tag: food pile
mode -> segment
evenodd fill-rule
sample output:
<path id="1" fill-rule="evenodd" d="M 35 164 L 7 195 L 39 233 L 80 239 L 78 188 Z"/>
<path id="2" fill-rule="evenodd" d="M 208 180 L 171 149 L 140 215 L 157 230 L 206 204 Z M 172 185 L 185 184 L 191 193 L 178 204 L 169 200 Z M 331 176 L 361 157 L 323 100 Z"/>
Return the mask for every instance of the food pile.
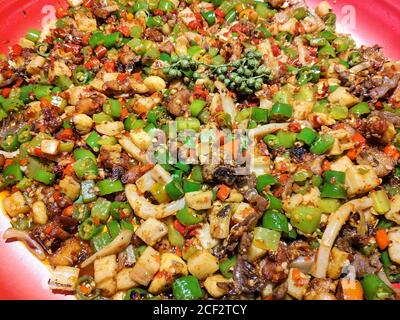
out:
<path id="1" fill-rule="evenodd" d="M 0 59 L 0 171 L 1 200 L 12 226 L 3 234 L 3 238 L 21 240 L 40 260 L 47 260 L 53 270 L 49 287 L 56 292 L 75 294 L 80 299 L 227 299 L 370 300 L 397 299 L 400 280 L 400 64 L 385 57 L 380 47 L 357 46 L 351 37 L 335 32 L 336 17 L 326 0 L 312 10 L 302 0 L 212 0 L 199 2 L 195 0 L 69 0 L 69 8 L 57 8 L 57 20 L 41 31 L 32 29 Z M 208 163 L 209 155 L 194 138 L 169 143 L 170 131 L 199 133 L 212 129 L 211 139 L 219 146 L 217 158 L 230 153 L 230 162 Z M 198 154 L 198 162 L 172 161 L 172 152 Z M 252 139 L 252 147 L 228 131 L 245 130 Z M 167 138 L 150 160 L 147 153 L 164 133 Z M 253 158 L 250 164 L 237 162 L 237 154 Z M 249 165 L 247 174 L 237 173 L 244 165 Z"/>

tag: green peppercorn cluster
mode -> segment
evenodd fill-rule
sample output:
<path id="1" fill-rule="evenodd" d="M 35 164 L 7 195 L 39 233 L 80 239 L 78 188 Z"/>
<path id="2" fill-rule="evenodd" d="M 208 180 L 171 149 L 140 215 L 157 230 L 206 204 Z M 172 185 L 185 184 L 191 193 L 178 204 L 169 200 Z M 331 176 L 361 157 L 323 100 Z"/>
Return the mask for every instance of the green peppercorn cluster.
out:
<path id="1" fill-rule="evenodd" d="M 214 68 L 213 72 L 218 80 L 222 81 L 229 89 L 237 92 L 242 95 L 248 95 L 252 94 L 256 91 L 260 90 L 265 80 L 270 78 L 270 70 L 265 66 L 260 64 L 261 53 L 257 51 L 252 51 L 248 50 L 245 54 L 244 58 L 235 61 L 229 64 L 219 66 Z"/>
<path id="2" fill-rule="evenodd" d="M 201 78 L 201 75 L 196 71 L 198 68 L 200 63 L 196 61 L 190 56 L 172 56 L 170 62 L 170 66 L 164 67 L 163 71 L 166 76 L 171 79 L 175 79 L 186 78 L 189 82 L 194 81 Z"/>

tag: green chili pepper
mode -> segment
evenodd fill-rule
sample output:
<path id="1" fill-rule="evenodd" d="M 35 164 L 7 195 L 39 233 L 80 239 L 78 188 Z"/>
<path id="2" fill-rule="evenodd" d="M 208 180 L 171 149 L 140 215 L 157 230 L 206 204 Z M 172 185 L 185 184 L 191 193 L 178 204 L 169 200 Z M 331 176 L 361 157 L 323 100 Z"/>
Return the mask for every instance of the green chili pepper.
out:
<path id="1" fill-rule="evenodd" d="M 281 211 L 283 207 L 282 202 L 281 200 L 275 197 L 270 193 L 268 193 L 267 192 L 266 197 L 269 201 L 269 209 L 274 210 L 276 210 Z"/>
<path id="2" fill-rule="evenodd" d="M 98 143 L 98 142 L 101 138 L 101 137 L 96 131 L 92 131 L 87 137 L 86 140 L 86 144 L 91 147 L 93 151 L 97 152 L 100 150 L 100 146 Z"/>
<path id="3" fill-rule="evenodd" d="M 349 110 L 348 109 L 346 106 L 337 106 L 335 105 L 331 107 L 330 116 L 335 120 L 342 120 L 347 118 Z"/>
<path id="4" fill-rule="evenodd" d="M 262 221 L 262 226 L 265 228 L 277 231 L 288 233 L 289 229 L 288 220 L 286 216 L 278 211 L 269 209 L 264 213 Z"/>
<path id="5" fill-rule="evenodd" d="M 23 191 L 32 186 L 33 182 L 31 179 L 24 177 L 23 176 L 22 180 L 17 183 L 16 186 L 19 190 Z"/>
<path id="6" fill-rule="evenodd" d="M 25 38 L 35 43 L 39 40 L 41 33 L 40 31 L 36 29 L 30 28 L 25 36 Z"/>
<path id="7" fill-rule="evenodd" d="M 190 105 L 189 108 L 192 117 L 197 117 L 204 108 L 206 104 L 206 101 L 202 100 L 195 99 Z"/>
<path id="8" fill-rule="evenodd" d="M 232 278 L 232 274 L 233 270 L 237 263 L 237 255 L 231 256 L 233 257 L 228 258 L 219 264 L 219 269 L 221 273 L 224 277 L 228 279 Z"/>
<path id="9" fill-rule="evenodd" d="M 109 233 L 103 232 L 105 233 L 100 233 L 92 237 L 92 238 L 90 241 L 91 246 L 94 250 L 96 252 L 100 251 L 103 248 L 112 242 L 112 239 Z"/>
<path id="10" fill-rule="evenodd" d="M 302 7 L 298 8 L 296 8 L 293 13 L 293 17 L 297 19 L 297 20 L 301 20 L 305 18 L 307 14 L 308 13 L 306 8 Z"/>
<path id="11" fill-rule="evenodd" d="M 365 114 L 367 114 L 371 112 L 371 110 L 367 102 L 361 102 L 357 104 L 349 110 L 351 112 L 349 113 L 355 114 L 359 116 Z"/>
<path id="12" fill-rule="evenodd" d="M 355 51 L 351 52 L 348 58 L 348 62 L 350 67 L 352 67 L 361 63 L 362 61 L 362 54 L 358 51 Z"/>
<path id="13" fill-rule="evenodd" d="M 141 288 L 133 288 L 129 290 L 125 293 L 124 300 L 139 300 L 143 299 L 148 300 L 152 298 L 154 296 L 145 290 Z"/>
<path id="14" fill-rule="evenodd" d="M 276 121 L 282 120 L 286 120 L 292 117 L 293 113 L 293 108 L 291 105 L 282 103 L 275 103 L 272 108 L 271 113 L 271 119 L 278 120 Z"/>
<path id="15" fill-rule="evenodd" d="M 251 119 L 257 122 L 258 123 L 268 123 L 269 115 L 269 110 L 267 109 L 260 108 L 256 107 L 252 107 L 254 108 L 251 108 Z"/>
<path id="16" fill-rule="evenodd" d="M 253 241 L 254 245 L 261 249 L 265 250 L 269 250 L 276 251 L 278 250 L 281 234 L 280 232 L 273 230 L 268 229 L 261 227 L 257 227 L 255 228 L 254 229 L 254 236 Z"/>
<path id="17" fill-rule="evenodd" d="M 121 231 L 121 227 L 117 220 L 112 220 L 107 224 L 107 228 L 110 235 L 112 239 L 114 239 L 119 235 Z"/>
<path id="18" fill-rule="evenodd" d="M 181 182 L 177 179 L 175 178 L 165 186 L 165 190 L 166 190 L 169 196 L 172 200 L 177 200 L 183 197 L 184 195 L 184 193 Z"/>
<path id="19" fill-rule="evenodd" d="M 180 162 L 176 162 L 178 163 L 174 164 L 175 167 L 185 172 L 185 173 L 189 173 L 191 169 L 191 165 L 189 164 L 184 163 Z"/>
<path id="20" fill-rule="evenodd" d="M 267 134 L 263 139 L 267 146 L 273 149 L 274 149 L 280 146 L 278 137 L 277 136 L 272 134 Z"/>
<path id="21" fill-rule="evenodd" d="M 147 121 L 157 127 L 160 125 L 160 121 L 166 118 L 167 112 L 166 108 L 164 107 L 156 107 L 147 114 Z"/>
<path id="22" fill-rule="evenodd" d="M 162 18 L 159 16 L 149 16 L 146 23 L 147 27 L 151 28 L 158 27 L 162 26 L 163 22 Z"/>
<path id="23" fill-rule="evenodd" d="M 74 203 L 73 206 L 74 210 L 73 211 L 72 217 L 80 222 L 84 221 L 88 218 L 90 214 L 89 209 L 87 205 L 83 203 Z"/>
<path id="24" fill-rule="evenodd" d="M 266 186 L 278 184 L 279 183 L 275 178 L 275 177 L 269 174 L 265 174 L 257 177 L 256 190 L 260 193 L 263 191 Z"/>
<path id="25" fill-rule="evenodd" d="M 392 221 L 388 220 L 384 217 L 381 217 L 379 220 L 377 227 L 379 229 L 388 229 L 394 226 L 396 224 Z"/>
<path id="26" fill-rule="evenodd" d="M 7 135 L 1 142 L 1 146 L 4 151 L 11 152 L 16 151 L 19 147 L 20 143 L 18 142 L 18 138 L 16 134 L 9 134 L 11 135 Z"/>
<path id="27" fill-rule="evenodd" d="M 108 218 L 110 214 L 111 206 L 111 202 L 103 198 L 98 198 L 94 204 L 91 210 L 91 216 L 92 218 L 97 217 L 100 221 L 105 222 Z"/>
<path id="28" fill-rule="evenodd" d="M 343 186 L 331 184 L 332 183 L 327 183 L 325 184 L 324 184 L 321 191 L 321 195 L 322 197 L 338 199 L 345 199 L 347 198 L 347 194 L 345 189 Z"/>
<path id="29" fill-rule="evenodd" d="M 232 10 L 227 13 L 226 13 L 225 17 L 225 21 L 228 23 L 231 23 L 235 21 L 236 19 L 236 11 L 234 10 Z"/>
<path id="30" fill-rule="evenodd" d="M 194 181 L 192 181 L 188 179 L 184 179 L 183 182 L 183 191 L 186 193 L 198 191 L 200 191 L 202 187 L 201 183 Z"/>
<path id="31" fill-rule="evenodd" d="M 82 148 L 77 148 L 79 149 L 75 149 L 73 153 L 74 158 L 76 161 L 88 158 L 96 162 L 97 160 L 96 156 L 89 150 Z"/>
<path id="32" fill-rule="evenodd" d="M 73 168 L 75 172 L 75 173 L 79 179 L 84 179 L 89 180 L 93 179 L 97 177 L 99 172 L 98 169 L 97 164 L 90 158 L 83 158 L 78 160 L 73 164 Z"/>
<path id="33" fill-rule="evenodd" d="M 89 217 L 91 218 L 85 219 L 83 223 L 79 225 L 78 229 L 78 233 L 81 239 L 86 240 L 90 240 L 97 234 L 101 231 L 103 227 L 102 225 L 96 226 L 93 220 L 93 218 Z"/>
<path id="34" fill-rule="evenodd" d="M 57 76 L 55 79 L 55 83 L 60 89 L 64 91 L 65 90 L 69 89 L 73 83 L 71 79 L 68 77 L 64 75 L 60 75 L 62 76 Z"/>
<path id="35" fill-rule="evenodd" d="M 314 130 L 310 128 L 307 127 L 303 129 L 302 130 L 297 136 L 297 139 L 300 141 L 304 142 L 305 144 L 310 145 L 314 142 L 317 137 L 317 132 Z"/>
<path id="36" fill-rule="evenodd" d="M 119 32 L 113 32 L 115 33 L 108 34 L 103 36 L 102 43 L 103 41 L 102 45 L 103 45 L 108 49 L 109 49 L 116 46 L 120 44 L 122 40 L 122 34 Z"/>
<path id="37" fill-rule="evenodd" d="M 180 210 L 176 213 L 176 217 L 179 221 L 181 223 L 184 225 L 188 226 L 197 224 L 203 221 L 203 217 L 196 214 L 195 210 L 186 207 Z"/>
<path id="38" fill-rule="evenodd" d="M 100 196 L 108 195 L 114 193 L 123 191 L 124 189 L 122 182 L 119 180 L 105 179 L 101 181 L 100 180 L 97 184 L 98 189 L 99 187 L 99 192 Z"/>
<path id="39" fill-rule="evenodd" d="M 79 300 L 94 300 L 98 297 L 100 296 L 100 289 L 96 288 L 96 285 L 94 280 L 93 277 L 89 276 L 86 275 L 79 278 L 77 282 L 76 291 L 77 296 Z M 85 292 L 82 292 L 81 286 L 86 288 Z"/>
<path id="40" fill-rule="evenodd" d="M 335 212 L 340 206 L 340 201 L 336 199 L 320 199 L 318 203 L 318 208 L 320 209 L 322 213 L 330 213 L 328 214 Z"/>
<path id="41" fill-rule="evenodd" d="M 104 112 L 100 112 L 93 115 L 93 120 L 96 124 L 100 124 L 104 122 L 112 122 L 113 120 L 113 118 L 105 113 Z"/>
<path id="42" fill-rule="evenodd" d="M 332 58 L 336 57 L 336 53 L 334 48 L 328 44 L 325 45 L 325 46 L 319 49 L 318 53 L 318 57 L 321 58 L 327 58 L 332 57 Z"/>
<path id="43" fill-rule="evenodd" d="M 19 143 L 21 143 L 21 144 L 29 141 L 33 139 L 32 138 L 31 129 L 29 125 L 24 125 L 18 130 L 17 137 Z"/>
<path id="44" fill-rule="evenodd" d="M 83 66 L 78 66 L 74 69 L 73 74 L 74 84 L 78 86 L 87 84 L 88 83 L 89 83 L 92 77 L 92 73 Z"/>
<path id="45" fill-rule="evenodd" d="M 305 67 L 301 68 L 299 72 L 297 73 L 296 77 L 298 80 L 299 85 L 303 85 L 309 82 L 316 83 L 319 81 L 321 73 L 320 67 L 316 66 L 311 66 L 313 67 Z"/>
<path id="46" fill-rule="evenodd" d="M 88 203 L 93 201 L 95 200 L 97 196 L 95 188 L 95 182 L 92 180 L 86 180 L 81 182 L 81 191 L 82 199 L 84 203 Z"/>
<path id="47" fill-rule="evenodd" d="M 129 217 L 132 213 L 132 209 L 128 203 L 115 201 L 111 203 L 110 212 L 110 213 L 114 219 L 121 219 L 121 217 Z"/>
<path id="48" fill-rule="evenodd" d="M 147 1 L 136 1 L 131 8 L 128 8 L 134 13 L 135 13 L 139 11 L 148 9 L 149 7 L 149 5 Z"/>
<path id="49" fill-rule="evenodd" d="M 42 98 L 49 97 L 51 94 L 52 86 L 48 85 L 35 85 L 33 88 L 33 92 L 37 100 L 39 100 Z"/>
<path id="50" fill-rule="evenodd" d="M 10 221 L 12 226 L 16 229 L 19 230 L 28 230 L 33 226 L 33 222 L 31 218 L 25 216 L 23 217 L 17 216 L 19 217 L 14 218 Z"/>
<path id="51" fill-rule="evenodd" d="M 23 179 L 23 174 L 21 168 L 19 164 L 14 163 L 4 167 L 2 174 L 5 179 L 6 184 L 8 185 L 13 184 Z"/>
<path id="52" fill-rule="evenodd" d="M 190 179 L 197 182 L 202 183 L 203 183 L 204 180 L 202 172 L 202 169 L 200 165 L 195 165 L 192 169 L 190 176 Z"/>
<path id="53" fill-rule="evenodd" d="M 172 223 L 168 224 L 168 240 L 172 246 L 176 246 L 180 248 L 183 248 L 185 241 L 185 240 L 181 233 L 176 230 Z"/>
<path id="54" fill-rule="evenodd" d="M 207 22 L 209 26 L 214 25 L 216 21 L 215 11 L 211 10 L 212 11 L 202 12 L 202 15 Z"/>
<path id="55" fill-rule="evenodd" d="M 160 0 L 159 2 L 158 9 L 165 12 L 169 12 L 173 10 L 174 10 L 174 5 L 171 1 L 167 0 Z"/>
<path id="56" fill-rule="evenodd" d="M 172 287 L 173 294 L 175 299 L 180 300 L 195 300 L 203 298 L 203 292 L 199 283 L 198 279 L 190 275 L 191 276 L 186 276 L 176 279 L 173 284 Z"/>
<path id="57" fill-rule="evenodd" d="M 321 213 L 319 209 L 313 207 L 301 206 L 296 206 L 292 211 L 290 215 L 290 221 L 293 226 L 297 228 L 301 231 L 305 233 L 310 234 L 314 232 L 319 226 L 320 221 L 321 217 Z"/>
<path id="58" fill-rule="evenodd" d="M 38 169 L 33 175 L 33 179 L 42 183 L 49 185 L 53 184 L 53 182 L 55 178 L 55 174 L 43 169 Z"/>
<path id="59" fill-rule="evenodd" d="M 277 10 L 271 10 L 267 4 L 268 3 L 258 2 L 257 1 L 255 8 L 256 12 L 260 18 L 267 19 L 272 18 L 277 12 Z"/>
<path id="60" fill-rule="evenodd" d="M 328 151 L 333 145 L 335 141 L 335 139 L 327 134 L 321 134 L 323 135 L 319 135 L 316 140 L 312 145 L 310 149 L 311 152 L 318 155 L 321 155 Z"/>
<path id="61" fill-rule="evenodd" d="M 282 131 L 282 130 L 277 133 L 277 136 L 279 145 L 284 147 L 288 149 L 293 148 L 295 142 L 297 137 L 297 134 L 293 132 L 286 131 Z"/>
<path id="62" fill-rule="evenodd" d="M 177 130 L 178 132 L 182 131 L 187 130 L 199 131 L 200 127 L 200 121 L 196 118 L 191 117 L 187 118 L 182 117 L 178 117 L 176 118 Z"/>
<path id="63" fill-rule="evenodd" d="M 364 294 L 367 300 L 386 300 L 394 298 L 394 290 L 390 287 L 384 282 L 376 275 L 372 274 L 366 274 L 361 281 L 364 290 Z"/>
<path id="64" fill-rule="evenodd" d="M 153 197 L 159 204 L 169 202 L 170 200 L 169 196 L 164 185 L 162 183 L 156 182 L 158 183 L 154 183 L 149 190 Z"/>

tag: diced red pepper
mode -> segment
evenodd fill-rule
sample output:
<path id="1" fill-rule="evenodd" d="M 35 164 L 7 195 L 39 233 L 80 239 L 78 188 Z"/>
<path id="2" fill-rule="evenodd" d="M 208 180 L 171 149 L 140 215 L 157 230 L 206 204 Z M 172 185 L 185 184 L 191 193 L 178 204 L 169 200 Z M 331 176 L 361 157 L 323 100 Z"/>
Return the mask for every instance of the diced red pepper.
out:
<path id="1" fill-rule="evenodd" d="M 218 8 L 215 10 L 215 15 L 221 18 L 224 18 L 225 17 L 225 13 L 221 10 Z"/>
<path id="2" fill-rule="evenodd" d="M 113 60 L 106 60 L 108 61 L 104 62 L 104 67 L 107 72 L 114 72 L 115 70 L 115 61 Z"/>
<path id="3" fill-rule="evenodd" d="M 127 79 L 128 75 L 124 73 L 120 73 L 119 75 L 118 73 L 117 80 L 117 81 L 121 83 L 125 81 Z"/>
<path id="4" fill-rule="evenodd" d="M 94 69 L 100 65 L 100 61 L 96 58 L 93 57 L 84 64 L 85 68 L 90 70 Z"/>
<path id="5" fill-rule="evenodd" d="M 9 95 L 11 91 L 11 88 L 3 88 L 2 91 L 2 96 L 6 98 L 8 98 Z"/>
<path id="6" fill-rule="evenodd" d="M 56 9 L 56 16 L 59 20 L 60 19 L 66 16 L 67 14 L 68 16 L 68 12 L 67 9 L 63 8 L 64 7 L 60 7 Z"/>
<path id="7" fill-rule="evenodd" d="M 101 45 L 99 46 L 95 49 L 95 53 L 98 58 L 100 59 L 104 57 L 107 53 L 107 48 Z"/>
<path id="8" fill-rule="evenodd" d="M 117 29 L 126 37 L 129 37 L 130 35 L 130 28 L 126 26 L 121 26 Z"/>
<path id="9" fill-rule="evenodd" d="M 274 43 L 271 47 L 272 52 L 275 57 L 279 56 L 281 54 L 281 50 L 279 46 L 275 44 Z"/>
<path id="10" fill-rule="evenodd" d="M 14 44 L 16 45 L 11 46 L 10 54 L 12 57 L 16 57 L 21 55 L 22 53 L 22 47 L 18 44 Z"/>
<path id="11" fill-rule="evenodd" d="M 92 7 L 92 6 L 94 2 L 94 0 L 84 0 L 83 5 L 85 8 L 89 8 Z"/>

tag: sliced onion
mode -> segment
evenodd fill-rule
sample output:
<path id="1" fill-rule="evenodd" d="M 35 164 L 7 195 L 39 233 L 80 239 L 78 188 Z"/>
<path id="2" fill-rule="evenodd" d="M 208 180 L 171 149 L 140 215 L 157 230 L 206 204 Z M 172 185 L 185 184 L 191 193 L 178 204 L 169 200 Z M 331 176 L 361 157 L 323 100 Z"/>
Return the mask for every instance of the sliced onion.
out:
<path id="1" fill-rule="evenodd" d="M 46 259 L 46 255 L 41 245 L 36 241 L 32 239 L 28 233 L 28 232 L 15 229 L 11 228 L 9 228 L 4 232 L 3 237 L 3 238 L 7 240 L 14 239 L 24 242 L 27 246 L 30 251 L 38 258 L 42 260 Z"/>
<path id="2" fill-rule="evenodd" d="M 369 68 L 371 66 L 371 62 L 370 61 L 366 61 L 366 62 L 361 63 L 355 66 L 348 70 L 352 73 L 355 74 L 356 74 L 364 70 Z"/>
<path id="3" fill-rule="evenodd" d="M 352 212 L 355 212 L 360 210 L 364 210 L 372 206 L 372 201 L 367 196 L 362 198 L 353 200 L 348 202 L 340 207 L 337 211 L 330 215 L 327 226 L 324 232 L 316 258 L 315 262 L 312 269 L 312 276 L 319 278 L 325 278 L 328 267 L 329 261 L 330 252 L 335 240 L 339 233 L 342 227 L 345 223 L 349 217 Z"/>
<path id="4" fill-rule="evenodd" d="M 229 91 L 223 83 L 219 81 L 215 81 L 215 87 L 219 90 L 222 104 L 223 111 L 231 116 L 231 119 L 234 120 L 236 116 L 237 112 L 234 102 L 232 98 L 229 94 L 228 95 Z"/>
<path id="5" fill-rule="evenodd" d="M 130 243 L 133 233 L 133 231 L 124 229 L 126 230 L 122 230 L 120 234 L 109 244 L 102 249 L 91 256 L 83 262 L 82 261 L 81 267 L 84 268 L 92 263 L 98 258 L 118 253 L 125 249 Z"/>

